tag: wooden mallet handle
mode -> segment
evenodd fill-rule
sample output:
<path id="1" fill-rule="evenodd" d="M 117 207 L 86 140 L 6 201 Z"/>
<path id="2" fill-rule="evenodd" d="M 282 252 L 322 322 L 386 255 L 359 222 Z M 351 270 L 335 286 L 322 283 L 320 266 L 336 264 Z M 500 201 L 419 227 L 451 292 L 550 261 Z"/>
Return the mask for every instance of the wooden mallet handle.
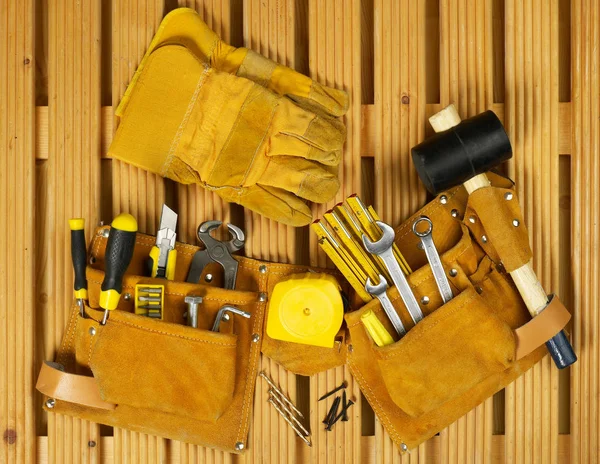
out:
<path id="1" fill-rule="evenodd" d="M 548 297 L 537 277 L 530 262 L 509 273 L 512 278 L 532 317 L 536 316 L 548 305 Z M 563 330 L 546 343 L 548 349 L 558 368 L 562 369 L 574 363 L 577 359 L 572 347 L 569 342 Z M 447 130 L 459 124 L 461 119 L 454 104 L 451 104 L 430 118 L 429 121 L 436 133 Z M 489 186 L 490 182 L 485 174 L 479 174 L 464 182 L 463 184 L 469 195 L 476 190 Z"/>

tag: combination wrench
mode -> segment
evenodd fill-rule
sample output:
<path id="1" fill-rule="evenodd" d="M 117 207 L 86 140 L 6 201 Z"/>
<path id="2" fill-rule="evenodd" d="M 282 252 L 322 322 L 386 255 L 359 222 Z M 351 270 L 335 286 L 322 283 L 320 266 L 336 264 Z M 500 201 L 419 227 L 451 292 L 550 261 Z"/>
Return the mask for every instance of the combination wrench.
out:
<path id="1" fill-rule="evenodd" d="M 380 274 L 379 277 L 379 282 L 377 285 L 373 285 L 369 277 L 365 285 L 365 290 L 376 297 L 380 302 L 385 312 L 397 333 L 401 337 L 407 333 L 393 305 L 386 292 L 388 285 L 387 281 L 384 276 Z"/>
<path id="2" fill-rule="evenodd" d="M 380 257 L 384 262 L 386 266 L 394 284 L 397 288 L 402 299 L 412 319 L 415 324 L 423 319 L 423 314 L 412 291 L 411 290 L 409 284 L 394 255 L 392 247 L 394 243 L 395 233 L 392 227 L 381 221 L 375 221 L 382 231 L 382 237 L 373 243 L 366 235 L 362 235 L 363 244 L 369 252 Z"/>
<path id="3" fill-rule="evenodd" d="M 453 295 L 448 278 L 447 278 L 438 252 L 435 246 L 432 235 L 433 225 L 432 221 L 426 216 L 422 216 L 415 220 L 412 227 L 413 233 L 421 239 L 421 242 L 438 288 L 444 304 L 452 299 Z M 420 223 L 427 223 L 427 227 L 424 231 L 420 231 L 418 227 Z"/>

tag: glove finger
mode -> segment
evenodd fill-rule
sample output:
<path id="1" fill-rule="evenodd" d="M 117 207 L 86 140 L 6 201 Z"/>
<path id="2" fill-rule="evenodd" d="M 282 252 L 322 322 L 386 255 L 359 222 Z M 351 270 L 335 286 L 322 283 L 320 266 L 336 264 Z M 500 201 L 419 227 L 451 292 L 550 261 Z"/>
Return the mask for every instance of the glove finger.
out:
<path id="1" fill-rule="evenodd" d="M 274 156 L 282 155 L 299 157 L 318 162 L 325 165 L 337 166 L 340 162 L 342 151 L 341 149 L 333 150 L 328 150 L 319 148 L 307 143 L 303 140 L 296 136 L 279 133 L 271 138 L 271 145 L 269 155 Z"/>
<path id="2" fill-rule="evenodd" d="M 309 224 L 312 220 L 312 214 L 308 205 L 302 200 L 293 194 L 283 189 L 260 185 L 254 185 L 244 189 L 222 188 L 213 190 L 227 201 L 235 202 L 266 217 L 287 225 L 298 227 Z"/>
<path id="3" fill-rule="evenodd" d="M 340 186 L 336 168 L 329 166 L 324 167 L 315 162 L 296 157 L 285 157 L 281 156 L 271 158 L 259 182 L 262 185 L 280 188 L 293 193 L 297 196 L 318 203 L 324 203 L 332 199 L 338 191 Z"/>
<path id="4" fill-rule="evenodd" d="M 300 105 L 309 108 L 314 108 L 316 112 L 338 117 L 346 113 L 348 109 L 348 94 L 344 91 L 324 86 L 308 77 L 286 66 L 277 63 L 255 52 L 250 50 L 245 56 L 237 72 L 238 76 L 247 78 L 259 84 L 280 95 L 289 97 Z"/>

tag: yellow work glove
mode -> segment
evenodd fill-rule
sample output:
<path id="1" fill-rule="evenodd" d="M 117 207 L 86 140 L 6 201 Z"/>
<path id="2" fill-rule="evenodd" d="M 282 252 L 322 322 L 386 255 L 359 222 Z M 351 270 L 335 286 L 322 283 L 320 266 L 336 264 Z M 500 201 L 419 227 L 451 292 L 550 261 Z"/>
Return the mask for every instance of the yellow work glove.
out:
<path id="1" fill-rule="evenodd" d="M 179 8 L 168 13 L 162 21 L 133 79 L 134 83 L 142 71 L 148 58 L 154 50 L 167 44 L 177 44 L 185 46 L 199 59 L 219 71 L 225 72 L 249 79 L 280 95 L 286 95 L 298 105 L 317 113 L 338 117 L 346 113 L 348 106 L 348 98 L 346 92 L 324 86 L 306 76 L 266 58 L 246 48 L 235 48 L 222 41 L 206 24 L 195 11 L 189 8 Z M 119 117 L 128 101 L 129 88 L 116 111 Z"/>
<path id="2" fill-rule="evenodd" d="M 128 100 L 121 113 L 121 121 L 109 150 L 110 156 L 182 183 L 198 183 L 217 193 L 226 200 L 238 203 L 277 221 L 294 226 L 306 225 L 312 220 L 311 211 L 303 199 L 315 202 L 325 202 L 331 200 L 339 188 L 337 170 L 345 137 L 345 128 L 341 122 L 332 117 L 310 111 L 250 80 L 216 70 L 201 60 L 184 45 L 165 45 L 154 49 L 146 58 L 144 65 L 135 82 L 130 85 Z"/>

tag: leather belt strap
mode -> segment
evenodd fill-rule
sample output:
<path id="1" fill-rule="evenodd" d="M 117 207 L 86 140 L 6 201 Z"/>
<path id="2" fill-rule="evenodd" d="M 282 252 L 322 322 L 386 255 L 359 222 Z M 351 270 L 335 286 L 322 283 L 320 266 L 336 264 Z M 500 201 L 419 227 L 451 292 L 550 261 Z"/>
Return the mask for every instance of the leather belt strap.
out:
<path id="1" fill-rule="evenodd" d="M 564 328 L 572 316 L 556 295 L 552 295 L 550 303 L 536 316 L 527 323 L 515 330 L 515 335 L 517 344 L 516 353 L 516 359 L 518 360 L 526 356 L 550 339 Z"/>
<path id="2" fill-rule="evenodd" d="M 65 372 L 63 366 L 57 363 L 45 361 L 41 368 L 36 385 L 37 390 L 51 398 L 107 410 L 114 410 L 117 405 L 112 403 L 105 402 L 101 397 L 98 385 L 93 377 L 78 375 Z"/>

